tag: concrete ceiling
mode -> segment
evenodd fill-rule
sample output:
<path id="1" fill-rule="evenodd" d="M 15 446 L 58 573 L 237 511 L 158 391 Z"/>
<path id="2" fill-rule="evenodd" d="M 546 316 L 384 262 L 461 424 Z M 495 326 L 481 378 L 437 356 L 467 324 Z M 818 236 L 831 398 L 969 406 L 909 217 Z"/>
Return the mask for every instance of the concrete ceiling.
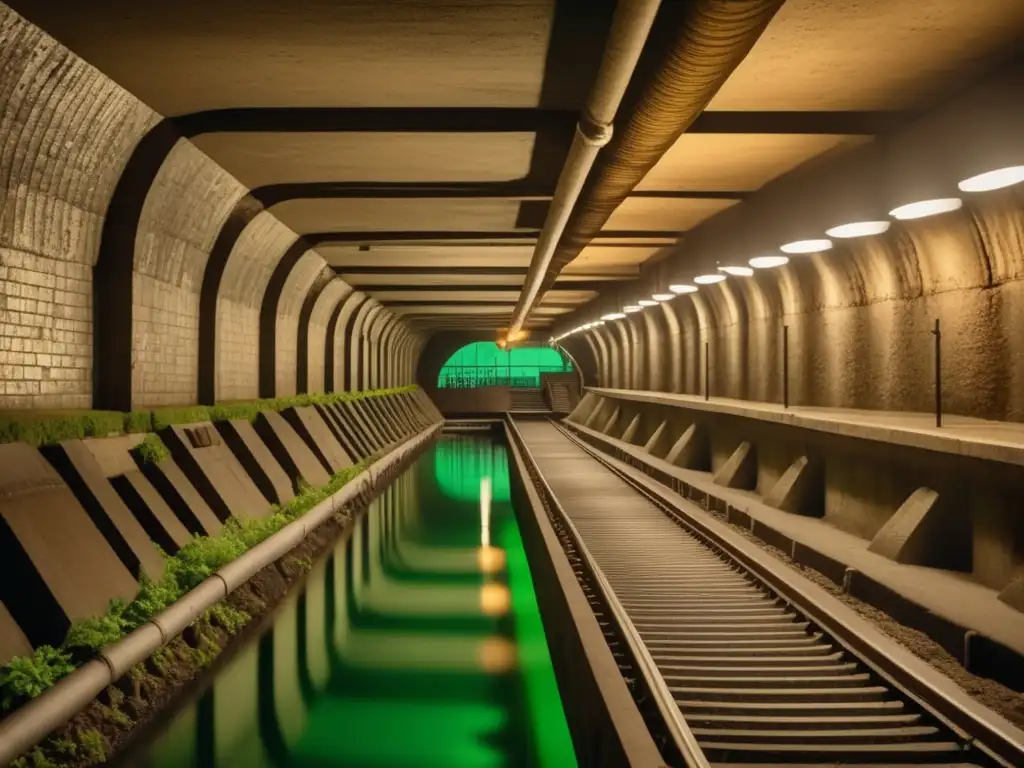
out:
<path id="1" fill-rule="evenodd" d="M 239 179 L 281 221 L 305 237 L 342 277 L 426 329 L 500 328 L 510 316 L 604 45 L 614 3 L 609 0 L 279 0 L 180 0 L 176 3 L 100 0 L 85 3 L 4 0 L 179 126 L 197 146 Z M 771 180 L 808 161 L 871 141 L 861 113 L 918 110 L 965 83 L 1014 47 L 1024 26 L 1024 0 L 787 0 L 756 45 L 725 83 L 700 120 L 682 136 L 610 218 L 601 234 L 567 267 L 530 322 L 537 328 L 592 298 L 605 286 L 635 277 L 641 263 L 661 257 L 686 231 L 732 207 Z"/>

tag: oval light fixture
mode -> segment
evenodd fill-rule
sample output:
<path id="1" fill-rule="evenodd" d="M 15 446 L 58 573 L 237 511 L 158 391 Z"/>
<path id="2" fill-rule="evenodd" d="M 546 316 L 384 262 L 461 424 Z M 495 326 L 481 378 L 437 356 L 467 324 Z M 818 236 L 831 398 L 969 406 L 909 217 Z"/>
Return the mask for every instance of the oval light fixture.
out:
<path id="1" fill-rule="evenodd" d="M 642 307 L 638 305 L 628 305 L 623 308 L 623 313 L 633 313 L 637 312 L 642 311 Z"/>
<path id="2" fill-rule="evenodd" d="M 705 275 L 700 275 L 693 278 L 693 282 L 703 285 L 708 285 L 717 283 L 725 280 L 727 276 L 720 274 L 703 274 Z"/>
<path id="3" fill-rule="evenodd" d="M 890 228 L 891 222 L 884 220 L 870 221 L 855 222 L 837 226 L 827 230 L 826 232 L 829 236 L 842 239 L 853 238 L 876 235 L 884 233 Z"/>
<path id="4" fill-rule="evenodd" d="M 780 255 L 770 255 L 751 258 L 748 262 L 752 267 L 759 269 L 763 269 L 779 267 L 787 264 L 789 261 L 788 257 Z"/>
<path id="5" fill-rule="evenodd" d="M 726 266 L 717 268 L 720 271 L 732 276 L 750 276 L 754 274 L 754 270 L 752 268 L 743 266 Z"/>
<path id="6" fill-rule="evenodd" d="M 1024 164 L 997 169 L 976 175 L 961 181 L 958 184 L 959 189 L 966 192 L 980 192 L 996 190 L 1024 182 Z"/>
<path id="7" fill-rule="evenodd" d="M 605 321 L 609 321 L 621 319 L 625 317 L 625 314 L 616 312 L 603 315 L 601 319 Z"/>
<path id="8" fill-rule="evenodd" d="M 810 239 L 791 242 L 780 246 L 780 250 L 786 253 L 793 254 L 804 254 L 815 253 L 830 250 L 832 247 L 832 242 L 827 239 Z"/>
<path id="9" fill-rule="evenodd" d="M 637 302 L 639 306 L 643 307 L 647 307 L 656 306 L 658 302 L 650 299 L 642 299 Z"/>
<path id="10" fill-rule="evenodd" d="M 678 295 L 693 293 L 699 290 L 696 286 L 685 284 L 674 284 L 669 286 L 670 291 Z"/>
<path id="11" fill-rule="evenodd" d="M 652 299 L 656 302 L 663 302 L 671 300 L 675 297 L 675 293 L 656 293 L 652 295 Z"/>
<path id="12" fill-rule="evenodd" d="M 962 200 L 958 198 L 940 198 L 915 202 L 900 206 L 890 211 L 890 215 L 897 219 L 904 220 L 911 220 L 954 211 L 962 207 Z"/>

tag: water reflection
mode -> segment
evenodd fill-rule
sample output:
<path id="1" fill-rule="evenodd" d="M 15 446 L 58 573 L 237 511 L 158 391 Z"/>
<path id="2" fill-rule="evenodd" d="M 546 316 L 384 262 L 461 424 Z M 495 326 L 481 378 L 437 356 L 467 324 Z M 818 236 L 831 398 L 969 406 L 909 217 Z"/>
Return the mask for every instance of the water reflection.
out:
<path id="1" fill-rule="evenodd" d="M 198 701 L 180 713 L 155 742 L 130 759 L 129 764 L 159 768 L 241 768 L 317 766 L 404 767 L 571 766 L 575 764 L 522 546 L 508 496 L 508 465 L 504 448 L 480 437 L 444 438 L 379 498 L 333 555 L 312 570 L 301 595 L 283 605 L 270 629 L 228 663 Z M 489 515 L 482 511 L 479 494 L 481 476 L 494 479 Z"/>

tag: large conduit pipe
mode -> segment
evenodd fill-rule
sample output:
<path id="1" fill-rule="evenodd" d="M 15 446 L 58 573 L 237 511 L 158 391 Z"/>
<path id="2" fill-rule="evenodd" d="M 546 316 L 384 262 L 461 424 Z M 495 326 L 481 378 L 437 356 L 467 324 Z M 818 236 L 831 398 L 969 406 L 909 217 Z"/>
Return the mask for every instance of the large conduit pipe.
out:
<path id="1" fill-rule="evenodd" d="M 601 148 L 611 140 L 612 123 L 637 63 L 660 4 L 661 0 L 618 0 L 602 61 L 563 168 L 518 301 L 508 331 L 509 338 L 514 338 L 521 329 L 538 295 L 549 264 L 589 173 Z"/>
<path id="2" fill-rule="evenodd" d="M 334 514 L 366 493 L 378 490 L 380 479 L 387 478 L 407 459 L 417 452 L 441 430 L 443 422 L 438 420 L 371 465 L 329 498 L 216 572 L 165 610 L 99 653 L 96 658 L 84 664 L 41 695 L 0 721 L 0 765 L 4 766 L 28 750 L 91 703 L 102 691 L 179 634 L 205 611 L 252 578 L 258 572 L 287 554 Z"/>
<path id="3" fill-rule="evenodd" d="M 577 256 L 601 230 L 613 212 L 700 114 L 753 46 L 785 0 L 697 0 L 685 14 L 663 61 L 644 90 L 624 129 L 619 132 L 609 152 L 604 155 L 566 226 L 554 254 L 545 258 L 538 288 L 528 282 L 517 306 L 512 327 L 517 329 L 528 317 L 538 296 L 549 290 L 560 271 Z M 534 277 L 534 269 L 540 263 L 531 263 L 528 281 Z"/>

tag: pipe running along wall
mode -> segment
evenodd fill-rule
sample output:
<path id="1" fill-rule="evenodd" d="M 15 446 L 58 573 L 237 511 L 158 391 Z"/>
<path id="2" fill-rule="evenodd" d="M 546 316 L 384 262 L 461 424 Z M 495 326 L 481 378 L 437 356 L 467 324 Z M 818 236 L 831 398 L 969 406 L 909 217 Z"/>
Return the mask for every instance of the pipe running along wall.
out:
<path id="1" fill-rule="evenodd" d="M 104 690 L 179 634 L 205 611 L 293 549 L 336 512 L 366 492 L 378 490 L 377 481 L 398 466 L 435 436 L 442 426 L 441 422 L 436 422 L 363 471 L 336 493 L 293 522 L 216 572 L 167 609 L 98 654 L 97 658 L 83 665 L 40 696 L 34 699 L 0 722 L 0 765 L 7 765 L 87 706 Z"/>
<path id="2" fill-rule="evenodd" d="M 619 131 L 598 163 L 564 228 L 556 249 L 539 263 L 540 241 L 510 330 L 517 329 L 527 320 L 534 305 L 553 284 L 558 275 L 600 231 L 611 215 L 662 156 L 691 125 L 753 46 L 785 0 L 697 0 L 684 15 L 663 61 L 653 74 L 623 130 Z M 533 287 L 534 267 L 544 269 L 538 277 L 541 285 Z"/>
<path id="3" fill-rule="evenodd" d="M 574 137 L 569 154 L 560 174 L 554 197 L 536 246 L 509 328 L 508 336 L 513 339 L 521 329 L 539 293 L 553 255 L 585 182 L 601 148 L 611 140 L 612 122 L 620 105 L 660 4 L 660 0 L 621 0 L 617 5 L 602 62 Z"/>

